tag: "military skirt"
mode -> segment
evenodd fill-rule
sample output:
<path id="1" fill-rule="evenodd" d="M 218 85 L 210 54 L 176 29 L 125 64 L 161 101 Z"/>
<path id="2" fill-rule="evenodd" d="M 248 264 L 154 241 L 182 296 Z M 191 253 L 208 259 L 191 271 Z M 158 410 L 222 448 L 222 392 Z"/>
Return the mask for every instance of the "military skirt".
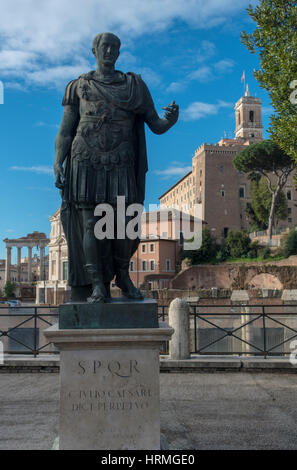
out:
<path id="1" fill-rule="evenodd" d="M 137 197 L 137 191 L 135 173 L 135 159 L 134 150 L 130 142 L 123 142 L 116 148 L 107 152 L 98 151 L 96 148 L 91 149 L 80 135 L 77 135 L 72 144 L 69 176 L 68 193 L 67 197 L 68 201 L 76 203 L 77 206 L 94 205 L 101 203 L 108 203 L 116 206 L 117 196 L 124 196 L 126 204 L 136 203 Z"/>

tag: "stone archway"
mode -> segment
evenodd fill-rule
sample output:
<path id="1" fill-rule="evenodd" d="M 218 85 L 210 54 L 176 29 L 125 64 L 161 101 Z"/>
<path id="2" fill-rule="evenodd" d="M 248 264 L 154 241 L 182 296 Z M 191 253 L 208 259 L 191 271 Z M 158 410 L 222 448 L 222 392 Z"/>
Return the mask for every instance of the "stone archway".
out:
<path id="1" fill-rule="evenodd" d="M 284 288 L 281 282 L 277 276 L 267 273 L 262 273 L 256 275 L 249 280 L 248 285 L 248 289 L 276 289 L 280 290 Z"/>

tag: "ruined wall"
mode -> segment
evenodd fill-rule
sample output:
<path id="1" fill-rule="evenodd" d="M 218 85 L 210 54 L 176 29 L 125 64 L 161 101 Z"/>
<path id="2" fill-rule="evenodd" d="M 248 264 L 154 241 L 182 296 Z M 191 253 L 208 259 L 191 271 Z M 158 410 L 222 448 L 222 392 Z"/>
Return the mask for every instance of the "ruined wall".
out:
<path id="1" fill-rule="evenodd" d="M 227 263 L 218 265 L 206 265 L 192 266 L 180 272 L 171 282 L 172 289 L 187 289 L 191 290 L 216 288 L 221 289 L 255 289 L 259 288 L 272 289 L 293 289 L 297 288 L 297 265 L 289 265 L 261 263 L 254 264 L 250 263 L 243 264 L 235 263 Z"/>

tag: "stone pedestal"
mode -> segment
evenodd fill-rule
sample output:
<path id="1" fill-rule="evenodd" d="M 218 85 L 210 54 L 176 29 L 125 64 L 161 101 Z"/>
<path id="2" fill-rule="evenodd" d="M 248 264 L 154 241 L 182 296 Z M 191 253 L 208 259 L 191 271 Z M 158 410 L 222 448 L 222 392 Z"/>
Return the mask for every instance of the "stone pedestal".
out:
<path id="1" fill-rule="evenodd" d="M 61 329 L 56 324 L 45 331 L 48 340 L 53 342 L 60 350 L 60 420 L 59 449 L 100 450 L 147 450 L 160 449 L 160 409 L 159 386 L 159 350 L 162 343 L 169 340 L 174 330 L 164 323 L 156 328 L 123 328 Z"/>

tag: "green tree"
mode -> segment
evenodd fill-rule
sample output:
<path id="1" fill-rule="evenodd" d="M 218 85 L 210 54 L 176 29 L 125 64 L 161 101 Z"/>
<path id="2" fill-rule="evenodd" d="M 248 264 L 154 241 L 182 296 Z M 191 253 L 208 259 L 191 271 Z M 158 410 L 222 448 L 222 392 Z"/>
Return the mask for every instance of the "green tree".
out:
<path id="1" fill-rule="evenodd" d="M 251 203 L 247 203 L 246 207 L 245 212 L 247 216 L 251 227 L 251 231 L 253 232 L 256 231 L 266 230 L 268 225 L 259 220 Z"/>
<path id="2" fill-rule="evenodd" d="M 211 234 L 210 230 L 205 226 L 202 231 L 202 243 L 201 247 L 197 250 L 186 250 L 182 251 L 182 259 L 187 258 L 191 260 L 192 264 L 197 264 L 210 261 L 215 258 L 216 254 L 217 248 L 215 241 Z"/>
<path id="3" fill-rule="evenodd" d="M 289 233 L 286 237 L 283 244 L 284 245 L 283 250 L 283 255 L 286 257 L 288 257 L 292 255 L 296 255 L 297 253 L 297 232 L 294 227 Z"/>
<path id="4" fill-rule="evenodd" d="M 278 146 L 270 140 L 263 140 L 263 141 L 252 144 L 237 154 L 233 161 L 234 167 L 239 171 L 246 173 L 251 180 L 257 179 L 257 177 L 262 176 L 266 179 L 268 188 L 271 194 L 271 203 L 269 211 L 268 224 L 268 240 L 270 245 L 272 238 L 272 230 L 274 222 L 276 207 L 280 192 L 286 183 L 289 175 L 294 170 L 295 165 L 292 159 Z"/>
<path id="5" fill-rule="evenodd" d="M 15 283 L 8 281 L 7 281 L 3 289 L 3 296 L 7 298 L 15 297 L 15 293 L 16 285 Z"/>
<path id="6" fill-rule="evenodd" d="M 269 132 L 272 140 L 291 157 L 297 162 L 297 129 L 296 124 L 297 120 L 296 91 L 291 89 L 297 86 L 297 4 L 296 0 L 262 0 L 254 9 L 251 5 L 247 10 L 249 15 L 256 24 L 254 32 L 248 34 L 244 31 L 241 36 L 242 41 L 251 53 L 259 53 L 260 69 L 253 72 L 260 86 L 268 92 L 275 112 L 270 118 Z"/>
<path id="7" fill-rule="evenodd" d="M 267 229 L 269 222 L 269 217 L 272 199 L 272 195 L 268 187 L 266 179 L 262 177 L 259 182 L 253 181 L 251 183 L 251 191 L 252 207 L 254 211 L 256 217 L 260 222 L 263 228 L 263 229 Z M 283 220 L 287 218 L 288 211 L 288 207 L 286 198 L 284 193 L 281 189 L 276 199 L 274 221 L 276 226 L 279 220 Z"/>
<path id="8" fill-rule="evenodd" d="M 243 231 L 229 231 L 229 232 L 226 239 L 226 246 L 231 257 L 232 258 L 236 258 L 248 256 L 247 255 L 250 249 L 251 243 L 251 241 L 247 232 Z"/>

